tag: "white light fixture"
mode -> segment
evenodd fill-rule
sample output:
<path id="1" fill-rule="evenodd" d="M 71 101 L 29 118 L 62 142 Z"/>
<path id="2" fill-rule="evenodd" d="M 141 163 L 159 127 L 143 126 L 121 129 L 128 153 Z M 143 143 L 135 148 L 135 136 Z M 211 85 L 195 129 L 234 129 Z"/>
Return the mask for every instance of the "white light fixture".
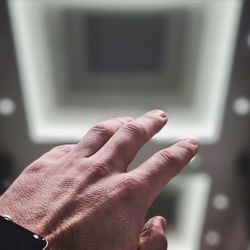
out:
<path id="1" fill-rule="evenodd" d="M 221 237 L 219 233 L 215 231 L 209 231 L 206 235 L 205 240 L 206 244 L 211 247 L 214 247 L 219 245 L 221 241 Z"/>
<path id="2" fill-rule="evenodd" d="M 213 204 L 214 208 L 216 208 L 218 210 L 224 210 L 228 208 L 230 202 L 228 196 L 224 194 L 217 194 L 213 199 Z"/>
<path id="3" fill-rule="evenodd" d="M 236 114 L 241 116 L 245 116 L 245 115 L 249 114 L 250 110 L 250 102 L 248 98 L 244 97 L 239 97 L 241 98 L 237 98 L 234 102 L 233 105 L 233 109 Z"/>
<path id="4" fill-rule="evenodd" d="M 236 0 L 219 1 L 195 0 L 184 0 L 148 1 L 134 0 L 120 1 L 78 0 L 66 1 L 47 0 L 39 1 L 11 0 L 9 5 L 21 79 L 30 134 L 33 140 L 40 143 L 74 141 L 78 140 L 93 124 L 101 120 L 116 116 L 127 115 L 136 117 L 151 108 L 163 108 L 169 115 L 169 124 L 154 138 L 159 141 L 167 142 L 184 137 L 195 137 L 203 143 L 215 143 L 220 135 L 222 121 L 237 31 L 241 9 L 242 1 Z M 158 88 L 158 82 L 164 82 L 164 76 L 147 75 L 129 78 L 114 78 L 110 75 L 106 77 L 91 77 L 86 80 L 97 86 L 92 92 L 88 90 L 71 92 L 67 82 L 65 72 L 69 70 L 64 57 L 66 50 L 63 45 L 66 39 L 67 35 L 63 29 L 62 14 L 66 11 L 105 13 L 111 13 L 122 12 L 158 14 L 174 12 L 183 13 L 188 16 L 187 28 L 178 35 L 186 33 L 183 40 L 177 39 L 181 44 L 180 48 L 185 48 L 181 55 L 183 65 L 176 75 L 182 78 L 179 92 L 174 93 L 166 87 Z M 156 84 L 147 91 L 143 87 L 136 92 L 131 88 L 124 91 L 112 92 L 112 87 L 104 94 L 97 87 L 112 80 L 118 84 L 133 82 L 132 86 L 146 82 Z M 83 53 L 83 59 L 79 59 L 83 66 L 82 70 L 87 70 L 84 63 L 86 51 L 79 48 L 79 54 Z M 172 53 L 173 49 L 168 49 L 166 44 L 166 50 Z M 176 49 L 173 53 L 178 53 L 182 50 Z M 77 51 L 70 51 L 77 56 Z M 167 61 L 167 55 L 163 59 Z M 82 37 L 83 41 L 87 37 Z"/>
<path id="5" fill-rule="evenodd" d="M 168 185 L 166 189 L 171 190 L 171 188 L 179 193 L 179 200 L 177 201 L 178 205 L 176 213 L 177 222 L 173 230 L 169 229 L 167 233 L 168 241 L 169 245 L 169 249 L 176 250 L 200 250 L 200 240 L 202 235 L 202 231 L 206 214 L 206 211 L 211 183 L 209 176 L 202 174 L 193 174 L 195 175 L 181 176 L 177 177 L 173 182 Z"/>
<path id="6" fill-rule="evenodd" d="M 9 98 L 5 97 L 7 98 L 0 99 L 0 114 L 6 116 L 12 115 L 14 113 L 15 109 L 15 104 L 13 100 Z"/>

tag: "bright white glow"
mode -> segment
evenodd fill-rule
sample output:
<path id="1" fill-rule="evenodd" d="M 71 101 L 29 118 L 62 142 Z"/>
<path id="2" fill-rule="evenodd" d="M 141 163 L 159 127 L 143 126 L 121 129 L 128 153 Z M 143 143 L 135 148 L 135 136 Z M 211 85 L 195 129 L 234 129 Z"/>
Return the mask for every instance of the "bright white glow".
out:
<path id="1" fill-rule="evenodd" d="M 207 233 L 205 237 L 205 241 L 208 246 L 214 247 L 220 244 L 221 238 L 220 234 L 218 232 L 214 231 L 211 231 Z"/>
<path id="2" fill-rule="evenodd" d="M 169 115 L 169 125 L 154 137 L 154 139 L 165 143 L 185 137 L 195 137 L 203 143 L 214 143 L 219 139 L 227 92 L 230 72 L 242 2 L 237 0 L 220 1 L 190 0 L 147 1 L 143 2 L 138 0 L 120 1 L 109 0 L 105 1 L 92 0 L 80 1 L 23 1 L 14 0 L 9 1 L 10 13 L 16 46 L 23 93 L 31 138 L 38 143 L 73 141 L 78 140 L 92 125 L 101 120 L 120 115 L 127 115 L 136 117 L 144 112 L 148 100 L 161 100 L 162 108 L 166 110 Z M 160 92 L 155 89 L 143 98 L 141 106 L 131 108 L 128 100 L 128 105 L 120 106 L 111 105 L 107 109 L 98 104 L 98 92 L 93 96 L 83 95 L 81 99 L 88 100 L 89 106 L 69 107 L 62 107 L 56 103 L 57 98 L 55 89 L 54 74 L 54 68 L 49 37 L 47 36 L 48 28 L 43 20 L 47 17 L 46 12 L 50 4 L 63 10 L 69 8 L 91 8 L 99 11 L 123 9 L 140 11 L 151 10 L 161 12 L 170 8 L 200 8 L 204 12 L 202 25 L 201 44 L 197 45 L 198 55 L 197 63 L 199 66 L 193 75 L 191 80 L 194 84 L 191 90 L 194 96 L 190 106 L 182 105 L 172 98 L 170 102 L 169 94 Z M 185 81 L 179 97 L 185 96 L 189 84 Z M 119 101 L 120 95 L 109 95 Z M 59 37 L 61 36 L 60 29 L 55 29 Z M 130 97 L 137 98 L 137 94 L 131 93 Z M 190 47 L 193 43 L 190 39 L 187 43 Z M 220 39 L 214 38 L 220 34 Z M 59 48 L 61 44 L 55 45 Z"/>
<path id="3" fill-rule="evenodd" d="M 167 233 L 169 245 L 169 249 L 174 250 L 199 250 L 200 241 L 205 217 L 211 183 L 209 176 L 202 174 L 195 174 L 197 175 L 185 176 L 179 176 L 171 183 L 167 186 L 168 190 L 173 187 L 179 189 L 180 196 L 178 201 L 177 214 L 176 213 L 177 222 L 173 231 L 169 230 Z M 190 230 L 190 225 L 192 225 L 192 230 Z"/>
<path id="4" fill-rule="evenodd" d="M 36 239 L 39 239 L 39 236 L 35 234 L 32 236 Z"/>
<path id="5" fill-rule="evenodd" d="M 0 113 L 1 115 L 5 115 L 7 116 L 13 114 L 15 110 L 15 104 L 13 100 L 9 98 L 4 98 L 0 100 Z"/>
<path id="6" fill-rule="evenodd" d="M 249 99 L 244 97 L 239 97 L 241 98 L 236 99 L 234 103 L 233 104 L 233 108 L 235 113 L 242 116 L 249 114 L 250 110 L 250 103 Z"/>
<path id="7" fill-rule="evenodd" d="M 8 215 L 3 215 L 3 217 L 7 220 L 11 220 L 11 217 Z"/>
<path id="8" fill-rule="evenodd" d="M 228 196 L 227 196 L 224 194 L 217 194 L 213 199 L 213 205 L 216 209 L 221 210 L 227 209 L 229 205 L 229 200 Z"/>

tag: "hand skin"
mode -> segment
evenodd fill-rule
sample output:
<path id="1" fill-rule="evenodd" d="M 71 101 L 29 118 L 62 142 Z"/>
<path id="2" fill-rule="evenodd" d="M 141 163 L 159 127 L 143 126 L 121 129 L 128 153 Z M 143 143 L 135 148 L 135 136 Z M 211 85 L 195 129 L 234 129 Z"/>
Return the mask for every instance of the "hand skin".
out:
<path id="1" fill-rule="evenodd" d="M 146 212 L 156 197 L 165 186 L 197 153 L 199 145 L 197 141 L 193 139 L 182 140 L 169 147 L 158 152 L 134 170 L 127 172 L 127 167 L 142 146 L 166 124 L 167 120 L 166 114 L 159 110 L 153 110 L 136 119 L 125 117 L 116 118 L 102 122 L 92 127 L 79 143 L 70 145 L 63 145 L 54 148 L 27 167 L 12 185 L 0 198 L 0 215 L 9 215 L 14 221 L 22 226 L 47 238 L 49 242 L 49 248 L 59 250 L 164 250 L 168 247 L 165 236 L 166 220 L 161 217 L 154 217 L 145 224 L 144 220 Z"/>

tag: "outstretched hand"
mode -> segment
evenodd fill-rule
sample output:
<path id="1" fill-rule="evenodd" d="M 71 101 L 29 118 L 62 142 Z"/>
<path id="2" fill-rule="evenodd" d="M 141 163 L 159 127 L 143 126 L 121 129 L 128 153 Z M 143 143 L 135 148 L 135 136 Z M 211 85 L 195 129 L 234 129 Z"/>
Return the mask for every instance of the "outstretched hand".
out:
<path id="1" fill-rule="evenodd" d="M 44 236 L 48 240 L 50 249 L 65 250 L 137 250 L 166 250 L 167 242 L 165 237 L 166 221 L 161 217 L 154 217 L 145 224 L 144 220 L 146 212 L 156 197 L 165 186 L 196 154 L 199 146 L 197 141 L 193 139 L 182 140 L 169 147 L 158 152 L 134 170 L 127 172 L 128 165 L 134 158 L 140 148 L 166 124 L 167 120 L 166 114 L 159 110 L 153 110 L 136 119 L 126 117 L 116 118 L 99 123 L 90 129 L 78 144 L 57 146 L 27 167 L 8 190 L 0 198 L 0 215 L 9 215 L 13 221 L 32 231 Z"/>

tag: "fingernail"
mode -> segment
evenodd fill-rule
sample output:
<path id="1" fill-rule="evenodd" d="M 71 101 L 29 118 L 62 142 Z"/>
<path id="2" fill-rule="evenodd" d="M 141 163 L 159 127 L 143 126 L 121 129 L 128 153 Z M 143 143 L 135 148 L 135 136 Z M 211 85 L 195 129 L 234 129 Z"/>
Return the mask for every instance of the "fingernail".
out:
<path id="1" fill-rule="evenodd" d="M 162 218 L 159 219 L 164 232 L 166 231 L 166 220 Z"/>
<path id="2" fill-rule="evenodd" d="M 192 138 L 187 138 L 186 141 L 190 144 L 198 147 L 200 144 L 196 139 Z"/>
<path id="3" fill-rule="evenodd" d="M 153 110 L 149 112 L 149 113 L 157 115 L 163 118 L 167 118 L 167 115 L 164 111 L 156 109 L 157 110 Z"/>

